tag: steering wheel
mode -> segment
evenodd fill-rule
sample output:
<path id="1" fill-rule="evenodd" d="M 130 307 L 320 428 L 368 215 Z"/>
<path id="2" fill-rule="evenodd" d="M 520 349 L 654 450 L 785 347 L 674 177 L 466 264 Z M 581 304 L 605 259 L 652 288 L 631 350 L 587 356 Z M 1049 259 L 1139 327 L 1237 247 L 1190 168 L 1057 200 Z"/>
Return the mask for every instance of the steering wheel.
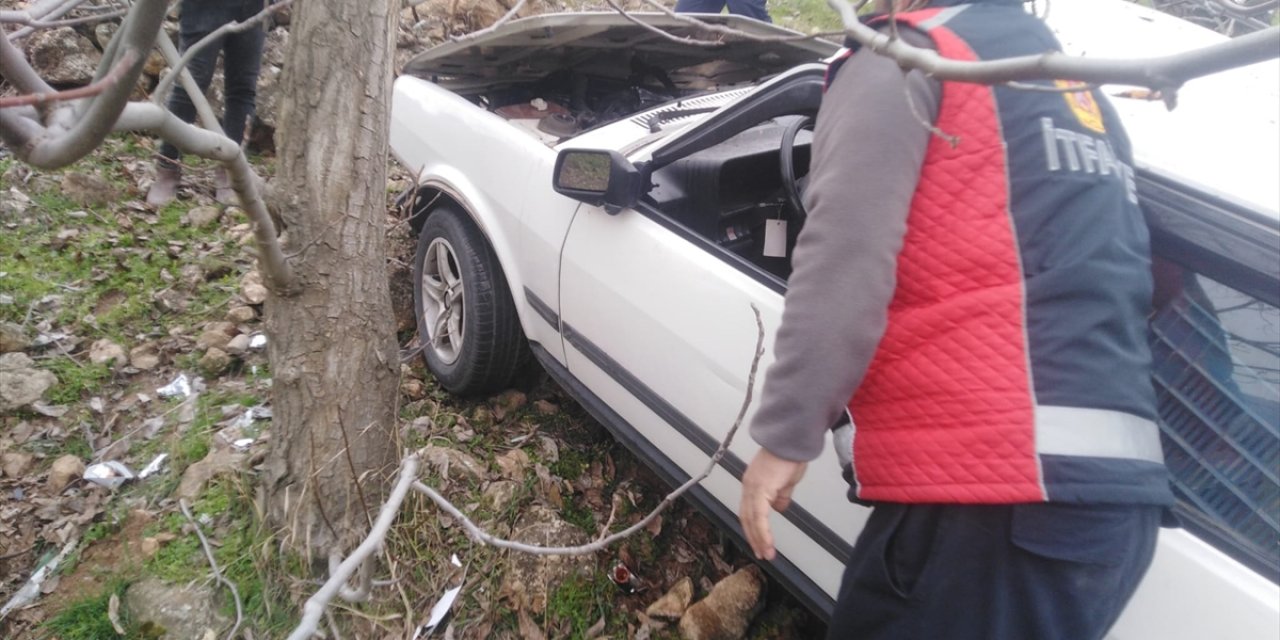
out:
<path id="1" fill-rule="evenodd" d="M 796 118 L 784 131 L 780 143 L 780 167 L 782 184 L 788 203 L 791 207 L 798 222 L 802 222 L 808 217 L 801 198 L 800 191 L 795 173 L 794 158 L 794 149 L 795 139 L 800 130 L 804 129 L 813 130 L 814 119 L 807 116 Z"/>

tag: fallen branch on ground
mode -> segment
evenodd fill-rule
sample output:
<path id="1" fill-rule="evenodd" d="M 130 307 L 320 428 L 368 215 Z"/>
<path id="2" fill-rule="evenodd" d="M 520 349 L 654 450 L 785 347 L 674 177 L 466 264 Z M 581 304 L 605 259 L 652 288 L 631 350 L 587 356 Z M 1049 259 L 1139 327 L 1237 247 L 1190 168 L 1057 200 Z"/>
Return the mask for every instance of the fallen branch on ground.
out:
<path id="1" fill-rule="evenodd" d="M 179 506 L 183 514 L 194 529 L 201 543 L 202 548 L 211 567 L 215 580 L 226 586 L 233 595 L 236 612 L 236 621 L 226 636 L 227 640 L 233 640 L 243 621 L 243 613 L 241 597 L 235 583 L 226 578 L 222 573 L 216 561 L 209 543 L 200 526 L 190 511 L 185 499 L 179 499 Z"/>
<path id="2" fill-rule="evenodd" d="M 670 493 L 642 519 L 624 530 L 598 539 L 588 544 L 566 547 L 546 547 L 497 538 L 482 529 L 439 493 L 416 479 L 421 462 L 415 453 L 403 459 L 398 480 L 365 539 L 348 557 L 335 567 L 331 558 L 331 578 L 304 604 L 304 617 L 289 636 L 289 640 L 307 640 L 315 633 L 329 603 L 343 593 L 351 591 L 347 584 L 353 574 L 372 561 L 372 557 L 380 548 L 409 490 L 413 489 L 428 496 L 437 506 L 460 522 L 473 540 L 495 547 L 536 555 L 583 555 L 600 551 L 644 528 L 685 493 L 708 477 L 719 464 L 741 425 L 752 400 L 759 363 L 764 353 L 764 329 L 759 310 L 752 304 L 757 330 L 757 341 L 750 367 L 744 399 L 733 424 L 701 473 L 691 478 Z"/>

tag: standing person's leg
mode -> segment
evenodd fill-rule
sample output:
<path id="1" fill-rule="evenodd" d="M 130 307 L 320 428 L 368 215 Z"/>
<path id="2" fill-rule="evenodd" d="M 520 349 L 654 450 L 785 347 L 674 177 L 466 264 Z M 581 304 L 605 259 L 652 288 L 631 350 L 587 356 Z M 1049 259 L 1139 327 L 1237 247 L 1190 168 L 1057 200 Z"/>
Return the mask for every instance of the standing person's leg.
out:
<path id="1" fill-rule="evenodd" d="M 985 506 L 895 505 L 877 506 L 850 559 L 829 629 L 828 640 L 1100 640 L 1120 615 L 1152 560 L 1160 513 L 1159 507 L 1039 504 Z"/>
<path id="2" fill-rule="evenodd" d="M 179 165 L 180 151 L 168 141 L 162 143 L 157 164 L 156 179 L 148 192 L 147 203 L 158 208 L 175 198 L 181 174 Z M 206 3 L 190 2 L 184 4 L 180 18 L 179 49 L 183 52 L 217 28 L 216 16 L 211 16 L 213 6 Z M 216 44 L 202 49 L 186 66 L 201 91 L 207 90 L 212 80 L 219 48 Z M 194 122 L 196 113 L 194 103 L 180 83 L 176 83 L 168 102 L 168 109 L 184 122 Z"/>
<path id="3" fill-rule="evenodd" d="M 223 45 L 225 94 L 225 109 L 222 126 L 227 136 L 238 144 L 242 143 L 248 125 L 255 112 L 257 79 L 259 74 L 265 35 L 264 28 L 256 27 L 241 33 L 229 35 Z M 215 176 L 216 200 L 228 204 L 235 202 L 235 194 L 225 171 L 220 167 Z M 261 7 L 261 3 L 254 0 L 242 0 L 242 9 L 236 19 L 242 21 L 254 16 Z"/>
<path id="4" fill-rule="evenodd" d="M 772 22 L 766 6 L 766 0 L 727 0 L 727 5 L 730 13 L 748 17 L 768 23 Z"/>
<path id="5" fill-rule="evenodd" d="M 678 0 L 676 5 L 674 11 L 678 13 L 693 13 L 718 14 L 722 12 L 726 5 L 726 0 Z"/>

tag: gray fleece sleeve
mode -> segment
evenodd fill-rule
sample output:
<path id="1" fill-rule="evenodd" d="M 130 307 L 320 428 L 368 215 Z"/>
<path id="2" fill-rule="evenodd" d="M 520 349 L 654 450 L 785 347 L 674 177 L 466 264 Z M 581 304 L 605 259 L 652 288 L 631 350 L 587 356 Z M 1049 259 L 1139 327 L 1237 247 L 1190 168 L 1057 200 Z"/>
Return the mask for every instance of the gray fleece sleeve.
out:
<path id="1" fill-rule="evenodd" d="M 863 377 L 885 329 L 887 308 L 895 288 L 896 262 L 930 134 L 914 114 L 906 96 L 910 92 L 916 111 L 931 121 L 935 120 L 941 93 L 940 84 L 915 71 L 905 75 L 893 61 L 867 51 L 854 56 L 843 65 L 826 94 L 817 118 L 809 179 L 804 196 L 808 217 L 795 247 L 782 320 L 774 346 L 776 360 L 768 369 L 761 405 L 750 426 L 751 438 L 777 456 L 794 461 L 809 461 L 821 454 L 825 431 L 834 424 Z"/>

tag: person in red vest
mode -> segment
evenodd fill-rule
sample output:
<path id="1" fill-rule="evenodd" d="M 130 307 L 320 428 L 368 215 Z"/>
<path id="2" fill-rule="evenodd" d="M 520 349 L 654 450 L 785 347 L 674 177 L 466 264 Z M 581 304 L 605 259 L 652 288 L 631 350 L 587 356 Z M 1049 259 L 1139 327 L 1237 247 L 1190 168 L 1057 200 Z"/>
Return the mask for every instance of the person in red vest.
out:
<path id="1" fill-rule="evenodd" d="M 754 554 L 767 561 L 776 557 L 767 514 L 787 508 L 792 490 L 824 445 L 824 433 L 847 408 L 854 425 L 850 495 L 874 508 L 849 558 L 829 629 L 829 639 L 1101 639 L 1119 616 L 1152 560 L 1160 518 L 1173 501 L 1159 439 L 1145 323 L 1153 299 L 1149 236 L 1138 207 L 1130 143 L 1111 105 L 1098 92 L 1057 80 L 1041 83 L 1059 92 L 1037 92 L 931 79 L 872 52 L 852 51 L 831 66 L 814 136 L 812 168 L 804 196 L 808 217 L 796 247 L 775 354 L 750 432 L 761 448 L 744 475 L 740 519 Z M 989 60 L 1061 49 L 1050 30 L 1017 0 L 899 1 L 899 30 L 908 42 L 957 60 Z"/>

